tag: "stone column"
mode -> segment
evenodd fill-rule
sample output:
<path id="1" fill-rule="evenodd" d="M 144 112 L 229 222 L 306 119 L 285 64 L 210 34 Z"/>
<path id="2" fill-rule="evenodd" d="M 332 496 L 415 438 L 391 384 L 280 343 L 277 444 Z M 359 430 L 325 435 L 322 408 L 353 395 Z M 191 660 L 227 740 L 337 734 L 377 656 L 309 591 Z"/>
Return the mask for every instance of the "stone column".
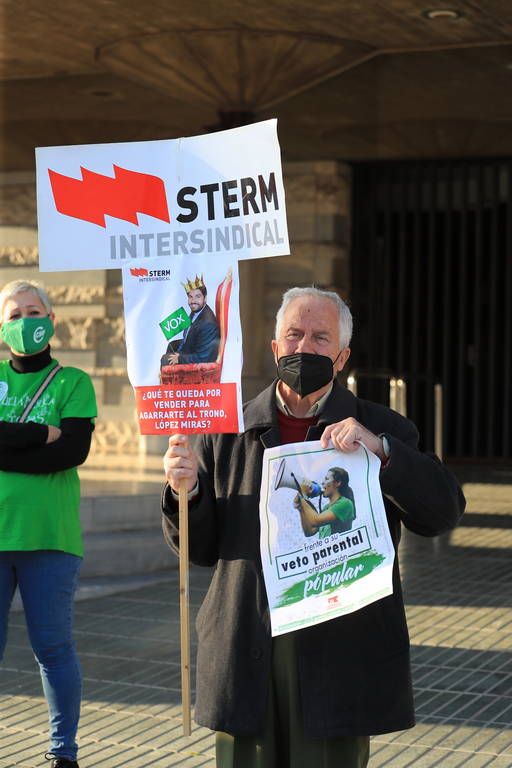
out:
<path id="1" fill-rule="evenodd" d="M 351 168 L 344 163 L 328 161 L 315 163 L 289 162 L 283 165 L 291 255 L 240 263 L 241 287 L 241 308 L 244 344 L 244 398 L 252 397 L 274 378 L 275 367 L 270 348 L 270 341 L 274 334 L 274 318 L 283 293 L 288 287 L 314 285 L 338 291 L 343 298 L 348 298 L 350 285 L 349 264 L 350 240 Z"/>

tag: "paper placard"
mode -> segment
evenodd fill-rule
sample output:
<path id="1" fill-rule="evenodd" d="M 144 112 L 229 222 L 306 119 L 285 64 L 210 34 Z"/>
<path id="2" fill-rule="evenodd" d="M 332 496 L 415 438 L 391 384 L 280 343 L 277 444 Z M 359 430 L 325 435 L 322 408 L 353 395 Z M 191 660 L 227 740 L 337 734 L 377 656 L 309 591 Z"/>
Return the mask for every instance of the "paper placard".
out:
<path id="1" fill-rule="evenodd" d="M 36 148 L 36 173 L 40 271 L 109 269 L 144 263 L 147 259 L 202 255 L 205 265 L 216 260 L 218 254 L 230 254 L 238 260 L 289 254 L 284 191 L 276 120 L 269 120 L 243 127 L 195 137 L 155 141 Z"/>
<path id="2" fill-rule="evenodd" d="M 128 375 L 135 392 L 138 423 L 142 434 L 204 433 L 242 432 L 243 428 L 241 393 L 242 343 L 239 313 L 239 287 L 237 261 L 226 256 L 220 257 L 206 267 L 201 259 L 179 256 L 164 263 L 159 259 L 148 260 L 144 267 L 128 267 L 123 270 L 123 288 L 126 334 Z"/>
<path id="3" fill-rule="evenodd" d="M 262 564 L 269 606 L 273 636 L 320 623 L 357 610 L 392 593 L 392 573 L 394 553 L 379 483 L 380 460 L 363 446 L 353 453 L 322 449 L 318 441 L 286 445 L 265 450 L 264 455 L 260 507 Z"/>

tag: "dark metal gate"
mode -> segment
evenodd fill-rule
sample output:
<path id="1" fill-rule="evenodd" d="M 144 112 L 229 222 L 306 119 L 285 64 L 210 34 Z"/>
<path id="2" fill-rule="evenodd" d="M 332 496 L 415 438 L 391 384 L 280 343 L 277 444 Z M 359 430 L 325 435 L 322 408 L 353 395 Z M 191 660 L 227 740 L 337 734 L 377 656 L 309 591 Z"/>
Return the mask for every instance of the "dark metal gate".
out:
<path id="1" fill-rule="evenodd" d="M 442 383 L 444 406 L 444 451 L 451 459 L 512 459 L 512 443 L 512 160 L 508 159 L 356 164 L 354 168 L 352 275 L 352 306 L 355 318 L 353 361 L 357 367 L 373 370 L 388 369 L 407 380 L 407 412 L 421 430 L 424 447 L 434 448 L 434 383 Z M 368 381 L 364 392 L 359 385 L 360 394 L 379 399 L 378 384 Z"/>

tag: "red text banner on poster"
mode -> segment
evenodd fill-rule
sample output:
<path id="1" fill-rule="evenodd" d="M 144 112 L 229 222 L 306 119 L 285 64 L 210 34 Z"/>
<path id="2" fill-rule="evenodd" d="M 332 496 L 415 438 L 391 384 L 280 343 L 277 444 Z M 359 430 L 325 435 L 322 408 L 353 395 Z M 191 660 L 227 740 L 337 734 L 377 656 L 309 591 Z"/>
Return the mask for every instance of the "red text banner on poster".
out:
<path id="1" fill-rule="evenodd" d="M 179 385 L 175 386 L 165 385 L 135 387 L 137 414 L 141 434 L 169 434 L 177 432 L 185 434 L 202 432 L 207 433 L 221 433 L 238 432 L 237 393 L 235 383 L 219 383 L 211 385 Z"/>

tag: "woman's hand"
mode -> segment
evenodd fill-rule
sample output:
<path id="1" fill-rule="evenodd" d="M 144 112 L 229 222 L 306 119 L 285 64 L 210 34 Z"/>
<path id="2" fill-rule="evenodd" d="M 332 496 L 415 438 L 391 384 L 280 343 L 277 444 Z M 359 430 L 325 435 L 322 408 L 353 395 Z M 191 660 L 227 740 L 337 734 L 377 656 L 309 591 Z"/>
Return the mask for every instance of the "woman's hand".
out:
<path id="1" fill-rule="evenodd" d="M 48 430 L 48 434 L 46 442 L 48 444 L 54 442 L 59 439 L 62 433 L 60 428 L 52 425 L 47 425 Z"/>
<path id="2" fill-rule="evenodd" d="M 188 436 L 179 434 L 174 434 L 169 439 L 169 446 L 164 456 L 163 460 L 165 476 L 172 490 L 178 493 L 181 480 L 185 478 L 187 486 L 187 490 L 190 491 L 195 487 L 198 481 L 198 467 L 196 455 L 190 446 Z"/>

